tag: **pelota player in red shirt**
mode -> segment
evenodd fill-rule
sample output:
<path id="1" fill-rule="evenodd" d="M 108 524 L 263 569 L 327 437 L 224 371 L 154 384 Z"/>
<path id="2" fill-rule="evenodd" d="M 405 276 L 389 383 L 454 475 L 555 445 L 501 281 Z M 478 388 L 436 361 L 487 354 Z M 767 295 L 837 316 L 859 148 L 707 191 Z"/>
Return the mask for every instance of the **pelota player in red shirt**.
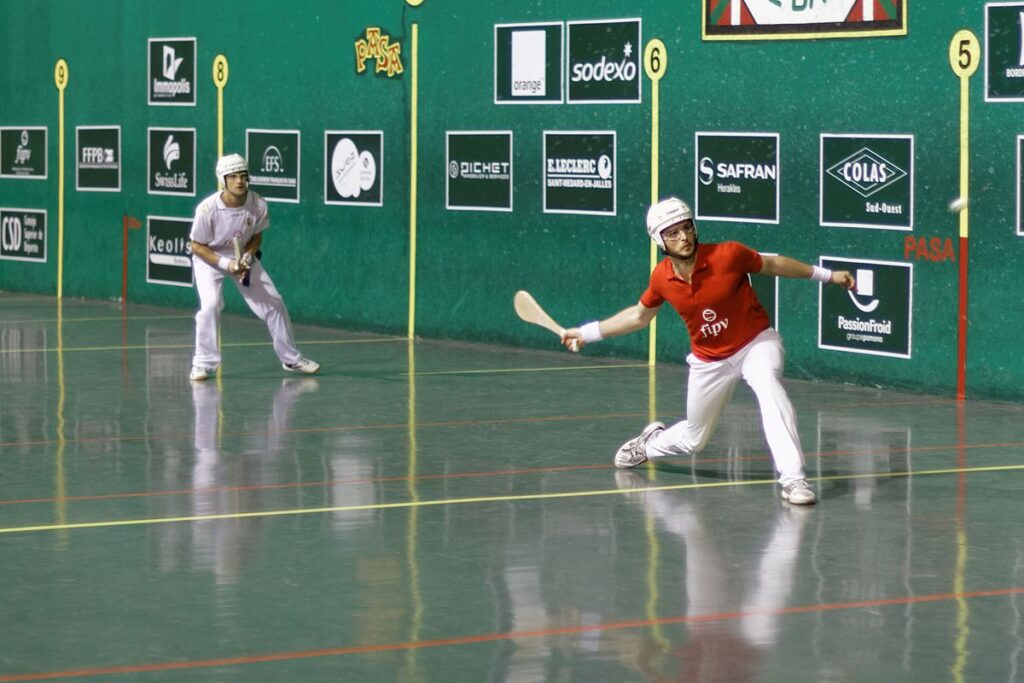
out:
<path id="1" fill-rule="evenodd" d="M 781 341 L 750 285 L 748 274 L 810 279 L 853 289 L 856 281 L 848 271 L 831 271 L 783 256 L 762 255 L 737 242 L 699 244 L 691 207 L 677 198 L 667 198 L 652 206 L 647 215 L 647 231 L 666 256 L 651 273 L 649 284 L 638 303 L 606 319 L 566 330 L 562 340 L 569 349 L 648 327 L 665 301 L 669 302 L 685 321 L 691 339 L 686 418 L 670 427 L 655 421 L 619 448 L 614 461 L 617 468 L 632 468 L 654 457 L 696 454 L 705 447 L 738 380 L 742 378 L 753 390 L 759 403 L 764 430 L 779 478 L 782 499 L 794 504 L 814 504 L 817 496 L 805 480 L 804 461 L 793 408 L 780 380 L 785 360 Z"/>

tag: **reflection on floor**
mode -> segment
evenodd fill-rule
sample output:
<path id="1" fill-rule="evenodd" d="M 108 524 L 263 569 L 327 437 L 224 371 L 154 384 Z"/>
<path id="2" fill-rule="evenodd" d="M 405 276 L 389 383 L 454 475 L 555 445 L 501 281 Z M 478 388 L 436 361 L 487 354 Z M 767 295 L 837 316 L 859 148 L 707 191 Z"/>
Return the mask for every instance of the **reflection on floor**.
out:
<path id="1" fill-rule="evenodd" d="M 222 333 L 225 363 L 216 379 L 189 383 L 192 322 L 187 312 L 82 302 L 2 294 L 0 309 L 0 682 L 46 678 L 103 680 L 332 681 L 1024 681 L 1024 544 L 1017 507 L 1024 485 L 1023 406 L 789 381 L 811 477 L 822 501 L 812 508 L 793 508 L 779 500 L 753 397 L 739 388 L 706 452 L 624 472 L 611 466 L 613 450 L 650 418 L 680 419 L 685 369 L 669 364 L 650 374 L 645 364 L 548 352 L 402 339 L 299 326 L 300 346 L 324 364 L 323 375 L 311 378 L 282 374 L 258 321 L 227 315 Z"/>

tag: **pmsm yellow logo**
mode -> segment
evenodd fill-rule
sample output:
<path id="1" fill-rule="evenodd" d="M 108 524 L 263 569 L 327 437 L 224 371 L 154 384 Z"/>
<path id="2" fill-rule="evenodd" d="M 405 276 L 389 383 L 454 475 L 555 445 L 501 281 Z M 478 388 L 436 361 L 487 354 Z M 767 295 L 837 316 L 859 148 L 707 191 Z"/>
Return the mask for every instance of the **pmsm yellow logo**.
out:
<path id="1" fill-rule="evenodd" d="M 401 44 L 397 42 L 391 44 L 391 38 L 387 35 L 382 34 L 380 27 L 368 27 L 364 38 L 357 40 L 354 45 L 356 56 L 356 71 L 360 74 L 366 71 L 366 61 L 373 58 L 376 62 L 375 73 L 385 72 L 388 77 L 393 77 L 404 72 L 401 60 Z"/>

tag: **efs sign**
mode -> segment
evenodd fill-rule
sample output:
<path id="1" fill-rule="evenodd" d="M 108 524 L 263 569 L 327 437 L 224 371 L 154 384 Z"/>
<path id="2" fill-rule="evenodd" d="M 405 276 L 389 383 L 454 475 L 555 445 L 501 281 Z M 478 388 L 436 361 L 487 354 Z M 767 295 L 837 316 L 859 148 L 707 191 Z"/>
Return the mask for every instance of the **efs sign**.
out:
<path id="1" fill-rule="evenodd" d="M 255 190 L 268 201 L 298 203 L 300 199 L 300 130 L 280 130 L 246 129 L 246 156 L 250 161 L 250 188 Z"/>

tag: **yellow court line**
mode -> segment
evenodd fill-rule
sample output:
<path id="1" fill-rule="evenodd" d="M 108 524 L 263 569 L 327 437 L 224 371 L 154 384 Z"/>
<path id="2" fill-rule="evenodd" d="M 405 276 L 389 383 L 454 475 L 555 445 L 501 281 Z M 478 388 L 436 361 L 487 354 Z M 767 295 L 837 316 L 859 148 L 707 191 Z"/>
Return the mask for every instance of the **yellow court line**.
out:
<path id="1" fill-rule="evenodd" d="M 418 23 L 412 22 L 411 29 L 410 117 L 410 156 L 409 179 L 409 263 L 407 340 L 413 341 L 415 336 L 417 281 L 417 237 L 418 233 L 417 218 L 418 164 Z"/>
<path id="2" fill-rule="evenodd" d="M 5 534 L 97 528 L 119 527 L 220 520 L 230 520 L 363 511 L 373 511 L 454 505 L 503 503 L 635 494 L 651 491 L 675 491 L 722 488 L 726 487 L 776 485 L 775 479 L 713 482 L 655 486 L 624 490 L 614 489 L 449 499 L 421 500 L 391 503 L 383 503 L 219 514 L 60 524 L 0 528 L 0 534 Z M 839 481 L 863 479 L 881 479 L 920 476 L 958 474 L 967 474 L 1024 470 L 1024 465 L 1008 465 L 971 468 L 953 468 L 932 470 L 836 475 L 813 478 L 814 481 Z"/>
<path id="3" fill-rule="evenodd" d="M 129 350 L 160 350 L 191 349 L 195 346 L 191 344 L 146 345 L 125 345 L 90 347 L 65 348 L 62 352 L 122 351 Z M 397 342 L 405 342 L 406 338 L 394 337 L 396 338 L 371 339 L 302 341 L 302 345 L 333 344 L 351 344 Z M 0 349 L 0 354 L 11 353 L 21 353 L 54 352 L 56 348 L 30 348 L 28 349 Z M 222 343 L 221 347 L 240 347 L 271 346 L 273 342 L 238 342 L 234 343 Z"/>

